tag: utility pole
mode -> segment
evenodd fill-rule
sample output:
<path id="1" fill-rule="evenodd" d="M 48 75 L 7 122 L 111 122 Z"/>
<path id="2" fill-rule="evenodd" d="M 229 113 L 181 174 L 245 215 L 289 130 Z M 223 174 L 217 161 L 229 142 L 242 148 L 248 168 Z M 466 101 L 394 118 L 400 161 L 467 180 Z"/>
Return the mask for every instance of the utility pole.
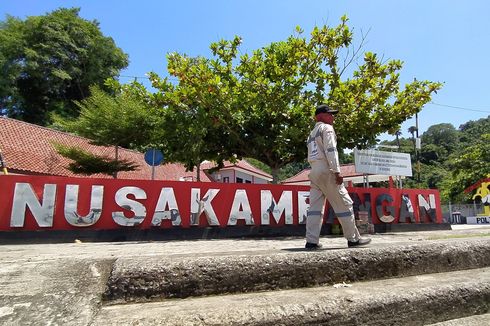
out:
<path id="1" fill-rule="evenodd" d="M 400 152 L 400 141 L 399 136 L 401 135 L 401 131 L 399 130 L 394 134 L 396 135 L 397 151 Z M 402 189 L 403 187 L 402 182 L 402 178 L 401 176 L 397 176 L 397 179 L 399 184 L 399 188 Z"/>
<path id="2" fill-rule="evenodd" d="M 415 163 L 416 159 L 418 161 L 417 149 L 418 129 L 416 126 L 412 126 L 407 130 L 411 133 L 412 137 L 414 156 L 413 162 Z M 416 177 L 414 172 L 413 180 L 416 180 Z M 417 166 L 414 170 L 418 170 Z M 417 117 L 416 115 L 416 119 L 417 121 Z"/>
<path id="3" fill-rule="evenodd" d="M 415 116 L 416 120 L 416 131 L 415 129 L 416 135 L 416 149 L 417 167 L 417 182 L 420 183 L 420 156 L 421 144 L 419 136 L 418 119 L 418 114 L 417 112 Z"/>

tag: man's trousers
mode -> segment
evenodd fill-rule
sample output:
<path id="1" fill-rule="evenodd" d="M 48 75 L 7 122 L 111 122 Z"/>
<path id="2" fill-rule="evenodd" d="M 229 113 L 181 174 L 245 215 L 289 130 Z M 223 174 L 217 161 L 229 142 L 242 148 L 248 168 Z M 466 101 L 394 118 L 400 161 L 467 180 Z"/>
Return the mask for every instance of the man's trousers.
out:
<path id="1" fill-rule="evenodd" d="M 310 183 L 310 207 L 307 214 L 306 225 L 306 242 L 318 244 L 322 224 L 325 199 L 327 199 L 334 211 L 342 227 L 344 237 L 349 241 L 356 241 L 360 239 L 360 235 L 355 223 L 355 219 L 353 209 L 353 202 L 348 193 L 344 185 L 337 185 L 335 174 L 329 170 L 326 160 L 311 162 L 311 171 L 309 175 Z"/>

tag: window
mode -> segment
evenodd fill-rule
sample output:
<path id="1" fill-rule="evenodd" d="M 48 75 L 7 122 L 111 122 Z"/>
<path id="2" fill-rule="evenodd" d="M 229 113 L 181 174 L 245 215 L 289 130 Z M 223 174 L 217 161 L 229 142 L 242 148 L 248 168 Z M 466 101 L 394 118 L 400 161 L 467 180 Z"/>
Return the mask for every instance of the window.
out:
<path id="1" fill-rule="evenodd" d="M 236 183 L 243 183 L 243 179 L 238 177 L 236 179 Z"/>
<path id="2" fill-rule="evenodd" d="M 223 177 L 223 181 L 221 182 L 225 183 L 229 183 L 229 177 Z"/>
<path id="3" fill-rule="evenodd" d="M 246 180 L 245 183 L 251 183 L 249 184 L 253 183 L 249 180 Z"/>

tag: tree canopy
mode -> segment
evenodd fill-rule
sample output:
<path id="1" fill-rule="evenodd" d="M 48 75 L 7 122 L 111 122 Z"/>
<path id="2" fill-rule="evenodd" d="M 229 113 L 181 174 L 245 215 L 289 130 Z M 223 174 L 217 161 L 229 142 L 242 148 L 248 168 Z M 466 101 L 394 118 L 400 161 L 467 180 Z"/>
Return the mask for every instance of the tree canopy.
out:
<path id="1" fill-rule="evenodd" d="M 422 134 L 421 140 L 423 143 L 430 144 L 440 147 L 446 151 L 449 152 L 453 150 L 457 147 L 459 142 L 459 138 L 458 133 L 456 129 L 452 124 L 446 123 L 442 123 L 440 124 L 432 125 Z"/>
<path id="2" fill-rule="evenodd" d="M 110 87 L 114 90 L 112 95 L 95 86 L 90 87 L 90 96 L 80 101 L 74 102 L 80 110 L 80 116 L 76 119 L 55 119 L 56 123 L 66 130 L 91 139 L 92 143 L 96 145 L 113 146 L 119 146 L 131 149 L 139 149 L 146 146 L 151 139 L 157 125 L 152 107 L 149 103 L 145 103 L 144 99 L 137 93 L 141 90 L 142 94 L 146 94 L 146 90 L 140 83 L 135 83 L 122 86 L 118 83 L 114 81 Z"/>
<path id="3" fill-rule="evenodd" d="M 461 145 L 456 148 L 449 156 L 445 164 L 449 173 L 440 185 L 442 195 L 445 200 L 462 200 L 467 199 L 471 194 L 465 194 L 461 191 L 472 185 L 481 179 L 487 177 L 490 173 L 490 116 L 476 121 L 472 121 L 460 127 L 460 133 Z"/>
<path id="4" fill-rule="evenodd" d="M 487 177 L 490 173 L 490 132 L 490 116 L 479 120 L 466 122 L 457 129 L 451 124 L 443 123 L 430 126 L 427 131 L 422 134 L 422 146 L 420 154 L 421 167 L 420 182 L 414 178 L 405 181 L 404 186 L 422 188 L 426 187 L 440 190 L 442 202 L 462 202 L 470 200 L 471 194 L 465 194 L 464 190 L 481 179 Z M 401 147 L 400 151 L 412 154 L 412 160 L 414 164 L 416 160 L 414 147 L 409 145 L 410 139 L 400 138 Z M 390 142 L 385 141 L 384 144 L 395 144 L 395 140 Z"/>
<path id="5" fill-rule="evenodd" d="M 138 168 L 137 164 L 131 161 L 124 159 L 114 159 L 104 156 L 98 156 L 77 147 L 67 146 L 57 143 L 53 143 L 53 145 L 58 152 L 63 156 L 72 160 L 68 166 L 68 170 L 76 174 L 90 175 L 99 173 L 116 176 L 119 171 L 132 171 Z"/>
<path id="6" fill-rule="evenodd" d="M 118 158 L 118 147 L 122 147 L 141 150 L 147 147 L 151 143 L 158 126 L 156 119 L 158 117 L 148 100 L 147 91 L 141 84 L 137 83 L 122 85 L 115 81 L 108 81 L 107 86 L 112 90 L 112 94 L 108 94 L 95 85 L 90 88 L 90 96 L 75 104 L 80 108 L 80 115 L 75 119 L 68 119 L 58 116 L 54 116 L 54 126 L 90 139 L 94 145 L 115 146 L 115 159 L 113 160 L 103 157 L 98 158 L 75 148 L 65 148 L 57 145 L 58 153 L 75 161 L 69 166 L 73 172 L 86 174 L 95 173 L 112 173 L 117 177 L 117 171 L 129 171 L 136 166 L 130 162 L 122 161 Z"/>
<path id="7" fill-rule="evenodd" d="M 305 140 L 312 125 L 312 115 L 317 104 L 326 103 L 341 110 L 337 117 L 336 131 L 339 137 L 339 148 L 361 148 L 374 144 L 378 135 L 384 132 L 396 132 L 402 122 L 420 110 L 423 106 L 442 85 L 436 82 L 415 80 L 401 89 L 399 83 L 399 73 L 403 63 L 398 60 L 381 61 L 375 53 L 366 52 L 358 64 L 359 50 L 352 49 L 353 34 L 347 25 L 348 19 L 344 16 L 337 27 L 315 27 L 308 38 L 303 36 L 303 31 L 298 27 L 295 34 L 280 42 L 274 42 L 250 54 L 238 55 L 241 39 L 237 37 L 230 41 L 224 40 L 211 44 L 213 58 L 191 57 L 184 54 L 172 53 L 168 55 L 168 72 L 179 80 L 175 85 L 153 73 L 151 77 L 153 86 L 160 90 L 154 97 L 156 103 L 163 108 L 163 139 L 170 140 L 164 143 L 169 160 L 182 161 L 189 169 L 205 159 L 218 161 L 246 157 L 254 158 L 270 166 L 276 181 L 278 169 L 290 163 L 303 161 L 306 156 Z M 350 77 L 345 76 L 353 63 L 358 65 Z M 181 157 L 174 148 L 185 149 L 188 155 Z"/>
<path id="8" fill-rule="evenodd" d="M 128 66 L 128 56 L 116 46 L 112 38 L 103 36 L 97 21 L 88 21 L 79 17 L 79 8 L 66 9 L 62 8 L 42 16 L 31 16 L 23 20 L 8 15 L 5 21 L 0 22 L 0 104 L 0 112 L 14 118 L 42 125 L 49 124 L 51 111 L 69 117 L 77 117 L 79 108 L 71 101 L 81 100 L 89 95 L 89 87 L 94 84 L 102 87 L 105 79 L 119 75 L 120 70 Z"/>

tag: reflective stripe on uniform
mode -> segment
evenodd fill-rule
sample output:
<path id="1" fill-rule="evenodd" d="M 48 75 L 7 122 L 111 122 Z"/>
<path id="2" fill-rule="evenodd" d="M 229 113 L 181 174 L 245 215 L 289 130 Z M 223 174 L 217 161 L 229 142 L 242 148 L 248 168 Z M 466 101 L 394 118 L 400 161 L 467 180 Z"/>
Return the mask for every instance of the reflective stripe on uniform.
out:
<path id="1" fill-rule="evenodd" d="M 317 131 L 315 135 L 313 136 L 310 135 L 307 141 L 307 145 L 308 144 L 312 142 L 316 140 L 315 139 L 318 137 L 321 137 L 322 134 L 320 130 L 318 128 Z"/>
<path id="2" fill-rule="evenodd" d="M 345 212 L 335 213 L 335 214 L 338 218 L 345 217 L 349 217 L 353 214 L 349 211 Z"/>
<path id="3" fill-rule="evenodd" d="M 308 211 L 307 214 L 307 216 L 316 216 L 321 215 L 321 211 Z"/>

